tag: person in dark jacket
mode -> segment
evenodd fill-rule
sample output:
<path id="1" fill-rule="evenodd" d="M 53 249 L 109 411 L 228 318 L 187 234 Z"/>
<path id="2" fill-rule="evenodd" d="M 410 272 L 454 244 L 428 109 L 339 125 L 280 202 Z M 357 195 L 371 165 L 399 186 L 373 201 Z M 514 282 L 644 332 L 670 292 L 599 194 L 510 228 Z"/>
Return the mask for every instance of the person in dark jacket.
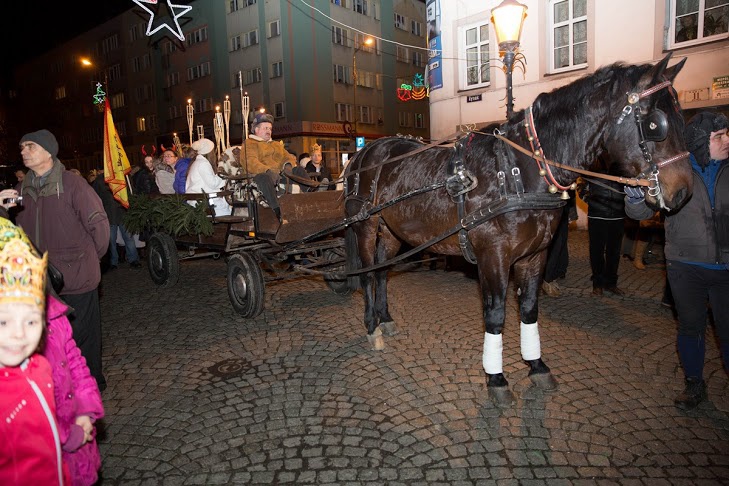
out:
<path id="1" fill-rule="evenodd" d="M 158 188 L 155 180 L 154 163 L 154 158 L 148 154 L 143 160 L 139 170 L 134 175 L 132 179 L 134 194 L 142 194 L 146 195 L 153 194 L 159 194 L 159 188 Z"/>
<path id="2" fill-rule="evenodd" d="M 123 220 L 126 210 L 119 201 L 115 199 L 108 185 L 101 175 L 93 181 L 92 186 L 101 199 L 109 221 L 110 229 L 110 242 L 109 246 L 110 258 L 110 269 L 118 269 L 119 257 L 117 246 L 117 234 L 120 233 L 124 242 L 126 260 L 132 268 L 141 268 L 141 265 L 135 243 L 134 236 L 128 232 L 123 223 Z"/>
<path id="3" fill-rule="evenodd" d="M 102 370 L 101 349 L 101 319 L 98 292 L 98 287 L 101 279 L 100 260 L 109 247 L 110 226 L 100 198 L 84 179 L 67 170 L 57 157 L 59 147 L 55 136 L 46 129 L 25 134 L 21 139 L 20 146 L 23 163 L 29 170 L 21 186 L 22 206 L 16 217 L 17 224 L 22 227 L 39 252 L 48 252 L 50 262 L 63 274 L 64 284 L 60 296 L 73 310 L 69 317 L 73 331 L 73 336 L 101 390 L 107 386 Z"/>
<path id="4" fill-rule="evenodd" d="M 588 206 L 588 228 L 590 261 L 592 272 L 593 295 L 602 296 L 604 290 L 616 295 L 624 295 L 623 291 L 617 287 L 619 266 L 624 228 L 624 194 L 621 184 L 605 180 L 587 182 L 582 178 L 577 189 L 580 197 Z"/>
<path id="5" fill-rule="evenodd" d="M 704 111 L 689 119 L 684 132 L 693 172 L 693 194 L 686 204 L 676 212 L 666 213 L 664 223 L 666 268 L 678 320 L 677 349 L 684 375 L 684 390 L 673 400 L 676 407 L 685 410 L 693 409 L 707 398 L 706 384 L 703 377 L 707 320 L 707 300 L 710 306 L 719 342 L 725 371 L 729 373 L 729 277 L 729 150 L 728 121 L 726 115 Z M 651 218 L 654 210 L 646 206 L 642 189 L 626 187 L 626 215 L 639 220 Z"/>

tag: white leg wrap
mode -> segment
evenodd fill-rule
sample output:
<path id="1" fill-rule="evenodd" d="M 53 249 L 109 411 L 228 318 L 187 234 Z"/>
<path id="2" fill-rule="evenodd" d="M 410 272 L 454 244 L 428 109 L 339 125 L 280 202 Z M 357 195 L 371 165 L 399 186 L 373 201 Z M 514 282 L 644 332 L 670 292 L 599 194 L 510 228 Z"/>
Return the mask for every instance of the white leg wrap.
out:
<path id="1" fill-rule="evenodd" d="M 540 341 L 538 327 L 538 323 L 528 324 L 521 322 L 520 331 L 521 351 L 523 360 L 532 360 L 539 359 L 541 355 Z"/>
<path id="2" fill-rule="evenodd" d="M 488 333 L 485 333 L 483 353 L 483 366 L 486 373 L 491 375 L 496 374 L 503 373 L 503 356 L 502 358 L 503 347 L 502 334 L 495 335 Z"/>

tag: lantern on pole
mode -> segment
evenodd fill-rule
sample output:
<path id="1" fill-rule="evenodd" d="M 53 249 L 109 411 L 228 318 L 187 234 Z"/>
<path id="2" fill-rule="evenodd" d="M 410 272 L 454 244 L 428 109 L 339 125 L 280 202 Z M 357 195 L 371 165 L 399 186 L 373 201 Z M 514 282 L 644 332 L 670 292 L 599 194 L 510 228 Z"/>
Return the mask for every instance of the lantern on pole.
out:
<path id="1" fill-rule="evenodd" d="M 242 141 L 245 141 L 248 137 L 248 119 L 250 107 L 248 93 L 243 91 L 242 84 L 242 73 L 240 70 L 238 74 L 239 78 L 239 84 L 241 99 L 241 110 L 243 125 L 243 134 Z"/>
<path id="2" fill-rule="evenodd" d="M 219 105 L 215 107 L 216 112 L 215 113 L 213 122 L 214 128 L 214 135 L 216 140 L 217 154 L 220 158 L 222 152 L 223 136 L 223 115 L 220 111 L 220 107 Z"/>

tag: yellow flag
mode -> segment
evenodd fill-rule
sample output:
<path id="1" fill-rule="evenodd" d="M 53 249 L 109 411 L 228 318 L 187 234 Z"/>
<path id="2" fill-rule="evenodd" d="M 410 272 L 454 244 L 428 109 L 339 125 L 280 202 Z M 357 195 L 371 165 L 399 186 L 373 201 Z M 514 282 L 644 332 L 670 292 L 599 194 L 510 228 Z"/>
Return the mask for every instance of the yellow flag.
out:
<path id="1" fill-rule="evenodd" d="M 129 208 L 129 200 L 126 177 L 131 171 L 129 160 L 122 145 L 114 124 L 108 97 L 105 101 L 104 144 L 103 160 L 104 164 L 104 180 L 108 184 L 115 199 L 121 203 L 125 208 Z"/>

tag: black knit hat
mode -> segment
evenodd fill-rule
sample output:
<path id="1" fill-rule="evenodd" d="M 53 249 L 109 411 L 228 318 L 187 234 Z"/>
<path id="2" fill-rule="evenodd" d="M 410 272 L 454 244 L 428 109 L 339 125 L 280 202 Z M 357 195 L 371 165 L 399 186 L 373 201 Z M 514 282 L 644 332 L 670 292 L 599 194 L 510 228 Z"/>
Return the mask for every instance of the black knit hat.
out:
<path id="1" fill-rule="evenodd" d="M 58 143 L 54 135 L 49 131 L 45 129 L 41 129 L 41 130 L 24 135 L 20 141 L 21 145 L 24 142 L 33 142 L 45 149 L 55 159 L 57 156 L 59 148 Z"/>
<path id="2" fill-rule="evenodd" d="M 715 132 L 729 127 L 728 119 L 724 114 L 705 111 L 697 114 L 691 118 L 685 128 L 684 134 L 688 150 L 693 154 L 698 164 L 702 167 L 706 167 L 710 161 L 709 146 L 709 140 L 711 132 Z"/>

